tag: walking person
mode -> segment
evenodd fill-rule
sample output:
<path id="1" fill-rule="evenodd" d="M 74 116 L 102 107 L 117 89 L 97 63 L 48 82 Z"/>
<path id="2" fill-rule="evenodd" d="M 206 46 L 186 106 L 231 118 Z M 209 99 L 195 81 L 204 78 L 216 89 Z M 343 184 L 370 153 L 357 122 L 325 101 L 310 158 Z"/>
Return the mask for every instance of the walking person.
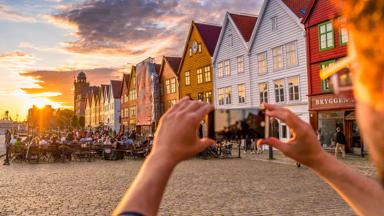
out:
<path id="1" fill-rule="evenodd" d="M 342 132 L 340 127 L 337 127 L 336 130 L 335 140 L 336 142 L 335 155 L 336 159 L 338 154 L 339 148 L 342 154 L 342 158 L 344 159 L 345 157 L 345 143 L 346 143 L 344 134 Z"/>
<path id="2" fill-rule="evenodd" d="M 12 137 L 11 134 L 10 130 L 8 129 L 5 134 L 5 140 L 6 154 L 6 158 L 5 158 L 3 166 L 4 165 L 10 165 L 9 157 L 10 155 L 10 146 L 11 146 L 10 142 Z"/>

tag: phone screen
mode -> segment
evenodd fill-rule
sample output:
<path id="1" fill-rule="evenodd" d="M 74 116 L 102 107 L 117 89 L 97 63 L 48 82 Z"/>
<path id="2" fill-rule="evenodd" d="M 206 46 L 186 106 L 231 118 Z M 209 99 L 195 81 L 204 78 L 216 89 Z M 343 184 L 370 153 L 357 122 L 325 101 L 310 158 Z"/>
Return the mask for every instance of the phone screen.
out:
<path id="1" fill-rule="evenodd" d="M 219 141 L 224 140 L 256 139 L 265 138 L 267 121 L 265 111 L 261 109 L 255 108 L 249 109 L 220 109 L 216 110 L 209 114 L 208 119 L 208 136 L 212 139 Z"/>

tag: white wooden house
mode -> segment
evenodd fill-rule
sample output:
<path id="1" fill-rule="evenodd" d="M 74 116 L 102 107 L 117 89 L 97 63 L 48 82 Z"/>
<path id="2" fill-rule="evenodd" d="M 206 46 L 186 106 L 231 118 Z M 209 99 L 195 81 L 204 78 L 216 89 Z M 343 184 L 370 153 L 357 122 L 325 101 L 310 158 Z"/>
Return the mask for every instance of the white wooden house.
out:
<path id="1" fill-rule="evenodd" d="M 306 46 L 305 29 L 301 21 L 308 11 L 311 0 L 265 0 L 261 9 L 258 20 L 250 41 L 249 55 L 250 55 L 250 72 L 252 106 L 258 106 L 264 102 L 275 104 L 279 104 L 291 110 L 304 120 L 309 122 L 308 105 L 308 88 Z M 284 123 L 279 123 L 279 139 L 286 140 L 290 138 L 290 132 L 288 127 Z"/>
<path id="2" fill-rule="evenodd" d="M 250 80 L 248 50 L 249 41 L 257 20 L 257 16 L 237 14 L 227 12 L 225 16 L 224 20 L 216 48 L 212 59 L 214 70 L 214 91 L 215 107 L 223 109 L 249 107 L 251 106 Z"/>
<path id="3" fill-rule="evenodd" d="M 122 81 L 112 80 L 109 89 L 110 90 L 109 97 L 110 97 L 108 109 L 108 114 L 106 115 L 107 119 L 107 124 L 111 129 L 117 133 L 118 133 L 120 129 L 120 125 L 121 99 L 121 89 Z"/>

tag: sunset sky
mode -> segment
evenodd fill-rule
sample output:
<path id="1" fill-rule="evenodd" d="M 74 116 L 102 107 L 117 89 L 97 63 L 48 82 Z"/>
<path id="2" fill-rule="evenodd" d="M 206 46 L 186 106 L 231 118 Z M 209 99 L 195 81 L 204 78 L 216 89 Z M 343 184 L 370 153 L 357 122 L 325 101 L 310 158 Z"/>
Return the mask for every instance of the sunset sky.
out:
<path id="1" fill-rule="evenodd" d="M 188 32 L 191 20 L 221 24 L 226 11 L 241 13 L 257 14 L 264 0 L 109 0 L 0 0 L 0 74 L 0 119 L 6 110 L 10 111 L 11 116 L 23 121 L 31 104 L 50 104 L 55 107 L 72 108 L 73 94 L 73 77 L 80 71 L 85 71 L 92 85 L 98 85 L 121 77 L 123 72 L 128 72 L 131 64 L 135 64 L 150 56 L 158 59 L 163 55 L 169 55 L 174 56 L 181 55 Z"/>

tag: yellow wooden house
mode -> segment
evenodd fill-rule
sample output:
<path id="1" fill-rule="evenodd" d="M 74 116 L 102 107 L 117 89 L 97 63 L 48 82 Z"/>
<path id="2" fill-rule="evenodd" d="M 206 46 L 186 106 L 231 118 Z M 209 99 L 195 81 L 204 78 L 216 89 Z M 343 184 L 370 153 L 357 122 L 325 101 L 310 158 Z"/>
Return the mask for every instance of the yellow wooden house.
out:
<path id="1" fill-rule="evenodd" d="M 180 89 L 179 93 L 180 97 L 189 96 L 195 100 L 200 100 L 213 103 L 213 73 L 212 62 L 211 60 L 215 50 L 219 35 L 220 35 L 221 27 L 216 25 L 201 23 L 197 23 L 192 21 L 187 40 L 185 46 L 178 72 Z"/>

